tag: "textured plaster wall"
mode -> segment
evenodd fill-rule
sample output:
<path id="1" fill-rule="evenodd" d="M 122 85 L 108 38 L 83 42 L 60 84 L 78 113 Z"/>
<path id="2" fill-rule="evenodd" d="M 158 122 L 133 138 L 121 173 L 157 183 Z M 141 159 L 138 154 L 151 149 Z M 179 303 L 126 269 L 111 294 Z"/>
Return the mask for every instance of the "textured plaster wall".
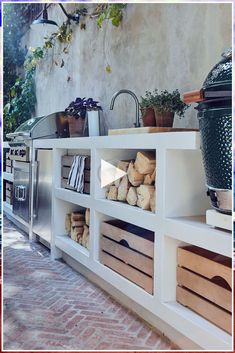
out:
<path id="1" fill-rule="evenodd" d="M 104 24 L 102 29 L 98 29 L 95 20 L 86 20 L 86 31 L 74 27 L 73 38 L 68 54 L 60 54 L 65 46 L 58 46 L 49 52 L 47 57 L 39 66 L 36 77 L 37 103 L 37 115 L 43 115 L 62 110 L 77 96 L 92 97 L 100 101 L 104 111 L 104 132 L 109 128 L 115 128 L 132 127 L 135 117 L 135 108 L 133 98 L 124 95 L 118 97 L 113 111 L 109 111 L 109 105 L 113 93 L 122 88 L 127 88 L 134 91 L 138 97 L 144 94 L 146 89 L 151 90 L 155 88 L 172 90 L 178 88 L 181 93 L 190 90 L 200 88 L 208 72 L 219 59 L 222 52 L 231 45 L 231 4 L 129 4 L 124 14 L 123 22 L 119 28 L 115 28 L 109 23 Z M 38 25 L 32 26 L 26 38 L 27 46 L 33 46 L 42 45 L 45 34 L 54 31 L 55 27 Z M 197 127 L 196 111 L 191 107 L 187 113 L 185 119 L 175 119 L 174 126 Z M 58 6 L 53 5 L 49 12 L 49 17 L 61 24 L 65 18 Z M 78 4 L 65 5 L 68 11 L 72 11 Z M 111 67 L 113 72 L 107 73 L 105 69 L 108 63 Z M 62 58 L 66 64 L 60 69 Z"/>

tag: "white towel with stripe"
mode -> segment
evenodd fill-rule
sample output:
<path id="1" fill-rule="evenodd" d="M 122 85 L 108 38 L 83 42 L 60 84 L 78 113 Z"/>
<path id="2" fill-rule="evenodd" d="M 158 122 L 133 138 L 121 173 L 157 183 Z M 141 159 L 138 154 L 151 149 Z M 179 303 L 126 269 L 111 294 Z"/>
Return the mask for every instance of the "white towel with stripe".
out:
<path id="1" fill-rule="evenodd" d="M 83 193 L 84 187 L 84 176 L 85 162 L 86 156 L 74 156 L 73 160 L 69 174 L 68 180 L 67 184 L 72 187 L 75 188 L 76 191 L 80 193 Z"/>

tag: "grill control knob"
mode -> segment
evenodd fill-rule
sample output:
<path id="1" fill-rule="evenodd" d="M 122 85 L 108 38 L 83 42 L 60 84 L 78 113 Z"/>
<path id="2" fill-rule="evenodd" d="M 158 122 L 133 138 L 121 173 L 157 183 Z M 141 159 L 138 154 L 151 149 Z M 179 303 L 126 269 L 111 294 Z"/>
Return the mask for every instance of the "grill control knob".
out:
<path id="1" fill-rule="evenodd" d="M 21 152 L 18 154 L 22 157 L 24 157 L 26 155 L 26 151 L 23 149 L 19 151 Z"/>

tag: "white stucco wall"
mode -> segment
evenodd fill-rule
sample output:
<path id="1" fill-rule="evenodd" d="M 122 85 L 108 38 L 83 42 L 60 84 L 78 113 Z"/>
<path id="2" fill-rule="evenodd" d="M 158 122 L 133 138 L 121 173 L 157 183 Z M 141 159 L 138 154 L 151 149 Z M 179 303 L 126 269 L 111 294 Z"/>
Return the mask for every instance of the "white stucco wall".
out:
<path id="1" fill-rule="evenodd" d="M 100 101 L 103 108 L 104 126 L 105 131 L 109 128 L 132 127 L 135 117 L 135 108 L 133 98 L 124 95 L 118 97 L 113 111 L 109 111 L 109 105 L 113 93 L 122 88 L 126 88 L 134 91 L 139 98 L 147 90 L 151 90 L 155 88 L 172 90 L 178 88 L 181 93 L 200 88 L 207 74 L 214 64 L 219 61 L 221 53 L 227 48 L 231 46 L 231 4 L 155 4 L 128 4 L 121 26 L 116 28 L 109 23 L 104 23 L 102 30 L 98 28 L 95 20 L 86 20 L 86 31 L 73 25 L 73 37 L 68 54 L 61 54 L 64 46 L 59 44 L 55 49 L 49 51 L 47 56 L 39 66 L 36 77 L 37 103 L 37 115 L 42 115 L 57 111 L 64 110 L 72 100 L 79 96 L 92 97 Z M 28 46 L 35 46 L 42 45 L 45 34 L 56 29 L 52 26 L 34 25 L 25 38 Z M 175 126 L 197 127 L 196 111 L 190 107 L 184 119 L 175 119 Z M 49 10 L 49 17 L 60 24 L 66 19 L 57 4 L 53 5 Z M 68 12 L 78 7 L 78 4 L 65 5 Z M 60 65 L 62 58 L 65 63 L 64 68 L 54 65 L 56 60 Z M 110 74 L 105 71 L 107 63 L 111 66 L 112 70 Z"/>

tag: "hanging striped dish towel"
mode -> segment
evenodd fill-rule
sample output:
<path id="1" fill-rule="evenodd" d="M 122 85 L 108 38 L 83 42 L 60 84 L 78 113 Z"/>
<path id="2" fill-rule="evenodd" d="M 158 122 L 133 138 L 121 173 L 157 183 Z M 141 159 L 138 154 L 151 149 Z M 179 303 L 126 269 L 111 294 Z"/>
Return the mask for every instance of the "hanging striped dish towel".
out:
<path id="1" fill-rule="evenodd" d="M 67 184 L 72 187 L 76 189 L 77 192 L 82 193 L 83 193 L 84 187 L 84 174 L 85 162 L 86 156 L 74 156 L 74 157 L 69 174 L 68 180 Z"/>

